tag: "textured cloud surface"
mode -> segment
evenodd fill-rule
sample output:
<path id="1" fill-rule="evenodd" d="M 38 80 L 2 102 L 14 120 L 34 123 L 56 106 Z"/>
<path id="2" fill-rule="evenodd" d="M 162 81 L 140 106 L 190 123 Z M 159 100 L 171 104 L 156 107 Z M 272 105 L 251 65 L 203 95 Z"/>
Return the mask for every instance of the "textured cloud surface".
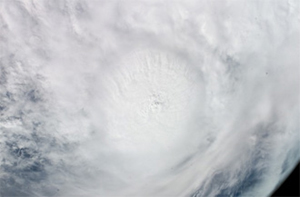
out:
<path id="1" fill-rule="evenodd" d="M 236 0 L 202 1 L 190 0 L 184 1 L 128 0 L 124 1 L 98 0 L 0 0 L 0 196 L 191 196 L 195 197 L 222 196 L 267 196 L 288 174 L 300 159 L 299 144 L 300 115 L 299 92 L 300 5 L 298 0 L 282 0 L 244 1 Z"/>

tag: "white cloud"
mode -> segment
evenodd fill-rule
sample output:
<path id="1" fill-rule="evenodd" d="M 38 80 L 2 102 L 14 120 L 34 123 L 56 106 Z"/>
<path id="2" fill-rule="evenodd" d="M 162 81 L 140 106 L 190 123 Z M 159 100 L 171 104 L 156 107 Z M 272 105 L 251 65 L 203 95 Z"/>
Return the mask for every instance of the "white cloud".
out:
<path id="1" fill-rule="evenodd" d="M 229 195 L 247 194 L 255 196 L 268 195 L 299 159 L 299 25 L 299 1 L 144 1 L 92 1 L 82 0 L 24 1 L 0 1 L 0 23 L 1 27 L 0 44 L 1 55 L 0 66 L 0 196 L 14 195 L 19 196 L 113 195 L 146 196 L 178 195 L 213 196 L 220 194 Z"/>

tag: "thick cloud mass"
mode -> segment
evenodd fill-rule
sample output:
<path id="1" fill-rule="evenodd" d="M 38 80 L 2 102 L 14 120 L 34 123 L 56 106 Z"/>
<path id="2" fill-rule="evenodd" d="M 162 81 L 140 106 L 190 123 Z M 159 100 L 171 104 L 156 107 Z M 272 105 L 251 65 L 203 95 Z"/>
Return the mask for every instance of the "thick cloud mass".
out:
<path id="1" fill-rule="evenodd" d="M 300 158 L 299 117 L 300 113 L 299 92 L 300 5 L 298 0 L 260 0 L 184 1 L 128 0 L 124 1 L 100 0 L 0 0 L 0 196 L 191 196 L 195 197 L 226 196 L 267 196 L 290 172 Z"/>

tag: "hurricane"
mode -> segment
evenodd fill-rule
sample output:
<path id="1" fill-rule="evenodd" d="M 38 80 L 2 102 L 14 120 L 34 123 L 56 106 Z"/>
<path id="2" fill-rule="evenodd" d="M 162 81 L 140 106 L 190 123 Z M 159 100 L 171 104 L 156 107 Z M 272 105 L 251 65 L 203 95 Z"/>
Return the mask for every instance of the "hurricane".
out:
<path id="1" fill-rule="evenodd" d="M 300 124 L 299 51 L 300 47 L 300 4 L 298 0 L 241 0 L 185 0 L 146 0 L 0 0 L 0 197 L 15 196 L 104 196 L 140 196 L 241 197 L 259 197 L 268 196 L 283 182 L 300 160 Z"/>

